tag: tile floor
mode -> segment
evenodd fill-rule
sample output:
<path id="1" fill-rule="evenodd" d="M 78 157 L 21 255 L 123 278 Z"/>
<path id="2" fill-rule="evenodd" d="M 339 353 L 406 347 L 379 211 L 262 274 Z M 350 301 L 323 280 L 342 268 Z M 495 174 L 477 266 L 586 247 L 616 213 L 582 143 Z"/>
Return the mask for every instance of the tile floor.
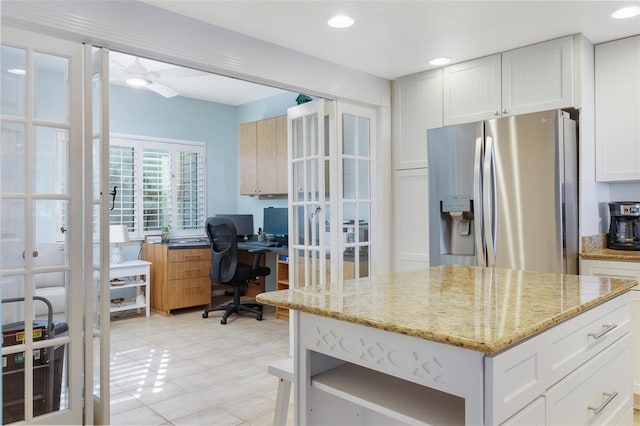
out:
<path id="1" fill-rule="evenodd" d="M 188 310 L 169 317 L 152 313 L 150 318 L 135 314 L 111 319 L 111 425 L 236 425 L 250 426 L 272 425 L 273 419 L 278 379 L 268 374 L 267 367 L 270 363 L 289 356 L 289 326 L 287 322 L 275 319 L 273 307 L 265 306 L 264 320 L 259 322 L 251 315 L 231 316 L 226 325 L 220 325 L 221 312 L 212 312 L 206 320 L 201 317 L 202 310 Z M 288 423 L 293 425 L 291 397 Z"/>

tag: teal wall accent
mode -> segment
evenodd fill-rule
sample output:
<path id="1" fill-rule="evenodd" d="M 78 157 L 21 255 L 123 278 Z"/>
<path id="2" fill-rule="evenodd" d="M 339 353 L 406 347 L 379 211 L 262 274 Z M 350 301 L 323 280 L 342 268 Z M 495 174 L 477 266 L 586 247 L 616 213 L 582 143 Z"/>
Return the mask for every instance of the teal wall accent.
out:
<path id="1" fill-rule="evenodd" d="M 115 133 L 202 142 L 206 143 L 207 203 L 206 215 L 211 216 L 220 213 L 249 213 L 254 215 L 254 226 L 257 233 L 257 227 L 262 227 L 263 208 L 268 207 L 287 207 L 287 197 L 256 197 L 239 195 L 238 180 L 238 124 L 286 114 L 288 108 L 296 105 L 297 93 L 287 92 L 237 107 L 181 97 L 165 98 L 151 91 L 126 87 L 112 84 L 110 88 L 110 132 Z"/>

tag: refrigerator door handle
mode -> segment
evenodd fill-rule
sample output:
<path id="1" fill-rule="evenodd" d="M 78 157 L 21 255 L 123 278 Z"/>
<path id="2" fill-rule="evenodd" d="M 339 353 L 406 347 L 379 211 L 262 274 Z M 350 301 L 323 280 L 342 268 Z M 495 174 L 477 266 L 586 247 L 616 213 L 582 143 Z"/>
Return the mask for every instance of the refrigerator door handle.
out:
<path id="1" fill-rule="evenodd" d="M 487 136 L 486 141 L 482 181 L 483 183 L 483 219 L 485 236 L 487 259 L 487 266 L 491 267 L 495 266 L 496 256 L 496 242 L 497 208 L 495 170 L 495 161 L 494 142 L 492 137 Z"/>
<path id="2" fill-rule="evenodd" d="M 483 217 L 482 178 L 482 138 L 478 137 L 476 140 L 474 163 L 474 180 L 473 185 L 474 213 L 474 233 L 476 260 L 477 266 L 486 266 L 486 254 L 483 239 L 482 227 L 483 223 Z"/>

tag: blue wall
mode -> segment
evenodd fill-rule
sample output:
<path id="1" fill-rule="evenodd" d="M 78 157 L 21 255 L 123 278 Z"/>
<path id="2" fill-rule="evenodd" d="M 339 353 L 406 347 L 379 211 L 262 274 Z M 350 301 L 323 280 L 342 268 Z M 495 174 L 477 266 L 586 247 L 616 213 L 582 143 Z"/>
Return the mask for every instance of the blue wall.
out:
<path id="1" fill-rule="evenodd" d="M 297 93 L 288 92 L 237 107 L 180 97 L 165 98 L 153 92 L 116 85 L 110 85 L 110 132 L 115 133 L 202 142 L 206 143 L 207 203 L 206 215 L 211 216 L 220 213 L 254 213 L 254 225 L 256 229 L 262 226 L 263 207 L 287 207 L 287 197 L 260 199 L 256 197 L 239 195 L 238 180 L 238 124 L 286 114 L 287 109 L 296 104 Z"/>

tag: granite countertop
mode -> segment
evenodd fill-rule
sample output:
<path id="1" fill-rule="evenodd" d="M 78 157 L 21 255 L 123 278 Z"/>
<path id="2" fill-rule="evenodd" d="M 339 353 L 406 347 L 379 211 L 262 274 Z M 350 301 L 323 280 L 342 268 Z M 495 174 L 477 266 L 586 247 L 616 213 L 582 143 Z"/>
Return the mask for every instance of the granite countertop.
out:
<path id="1" fill-rule="evenodd" d="M 640 251 L 624 250 L 617 250 L 605 248 L 588 252 L 580 253 L 580 257 L 584 259 L 605 260 L 631 261 L 640 262 Z"/>
<path id="2" fill-rule="evenodd" d="M 351 322 L 492 354 L 506 348 L 596 305 L 623 293 L 637 285 L 637 281 L 617 279 L 556 274 L 468 266 L 446 265 L 416 271 L 399 273 L 387 276 L 350 280 L 325 290 L 308 288 L 283 290 L 257 295 L 258 302 Z"/>

